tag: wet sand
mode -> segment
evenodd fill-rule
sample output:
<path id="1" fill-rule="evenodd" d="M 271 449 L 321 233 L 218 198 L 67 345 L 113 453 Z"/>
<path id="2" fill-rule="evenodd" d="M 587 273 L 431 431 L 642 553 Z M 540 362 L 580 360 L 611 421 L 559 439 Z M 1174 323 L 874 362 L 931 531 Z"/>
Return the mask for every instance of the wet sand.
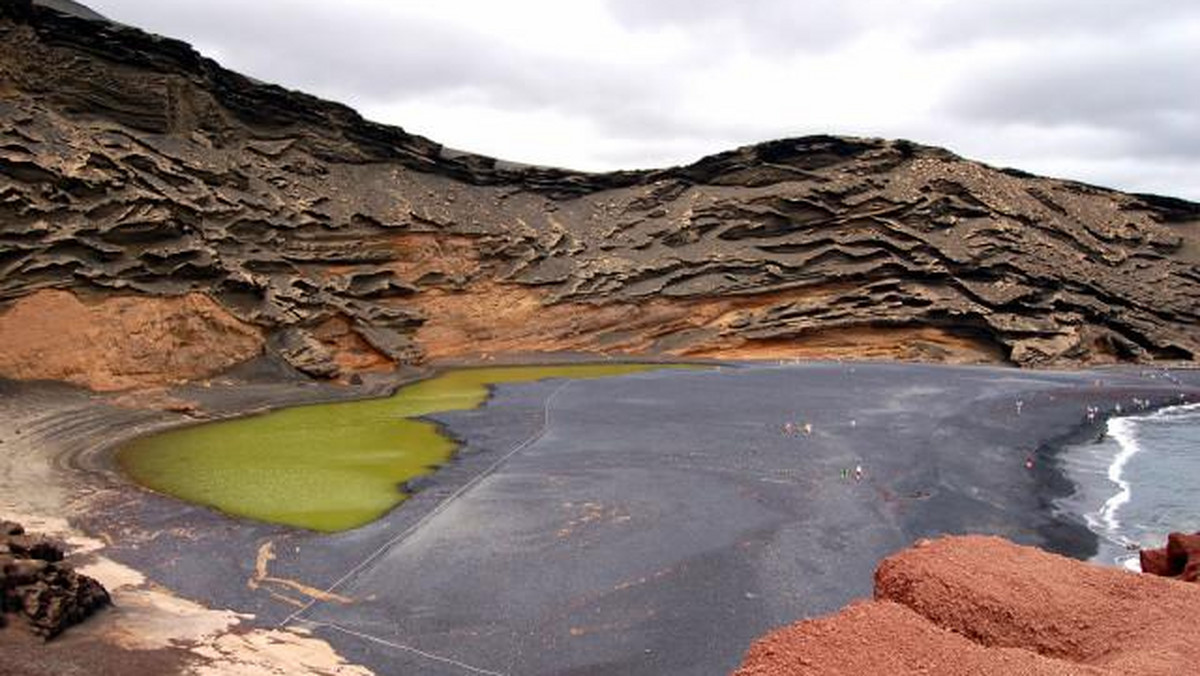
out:
<path id="1" fill-rule="evenodd" d="M 354 531 L 327 536 L 241 521 L 143 491 L 107 472 L 101 447 L 132 432 L 184 421 L 178 414 L 109 411 L 89 425 L 56 426 L 52 403 L 75 397 L 76 411 L 95 411 L 82 394 L 23 387 L 0 398 L 6 411 L 39 399 L 47 412 L 36 432 L 17 435 L 46 462 L 34 481 L 58 487 L 64 495 L 39 505 L 30 493 L 26 512 L 53 509 L 107 545 L 102 554 L 187 599 L 244 614 L 243 627 L 309 629 L 345 658 L 380 673 L 465 674 L 717 674 L 730 672 L 754 637 L 783 624 L 832 611 L 869 593 L 876 561 L 922 537 L 944 533 L 990 533 L 1086 559 L 1097 545 L 1078 517 L 1055 512 L 1054 499 L 1071 491 L 1053 462 L 1058 444 L 1100 430 L 1085 419 L 1087 405 L 1107 409 L 1136 397 L 1172 404 L 1181 393 L 1200 398 L 1200 372 L 1180 371 L 1169 381 L 1160 370 L 1120 369 L 1066 373 L 875 363 L 734 366 L 704 371 L 661 371 L 596 381 L 556 381 L 501 387 L 484 408 L 434 417 L 466 445 L 454 462 L 425 481 L 420 492 L 382 520 Z M 259 403 L 282 400 L 290 388 L 314 399 L 331 394 L 296 385 L 263 386 Z M 209 408 L 246 406 L 218 386 L 206 390 Z M 858 465 L 865 471 L 861 482 L 841 475 Z M 16 476 L 7 455 L 0 482 Z"/>

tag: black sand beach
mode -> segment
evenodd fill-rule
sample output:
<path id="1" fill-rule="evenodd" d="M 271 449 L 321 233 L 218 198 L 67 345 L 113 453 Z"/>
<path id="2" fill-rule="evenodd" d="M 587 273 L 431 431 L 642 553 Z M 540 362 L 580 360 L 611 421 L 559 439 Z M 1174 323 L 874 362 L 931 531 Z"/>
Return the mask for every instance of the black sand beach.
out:
<path id="1" fill-rule="evenodd" d="M 1087 406 L 1107 411 L 1136 397 L 1163 404 L 1200 396 L 1200 372 L 1130 369 L 1065 373 L 878 363 L 743 364 L 696 371 L 662 371 L 594 381 L 554 381 L 501 387 L 485 407 L 436 418 L 466 445 L 455 462 L 424 481 L 418 494 L 384 519 L 357 530 L 329 537 L 239 521 L 107 479 L 105 508 L 75 522 L 112 540 L 104 553 L 187 598 L 255 615 L 254 625 L 309 627 L 351 659 L 382 673 L 461 674 L 721 674 L 733 669 L 754 637 L 789 621 L 830 612 L 869 592 L 877 560 L 921 538 L 944 533 L 990 533 L 1080 558 L 1092 556 L 1097 542 L 1078 516 L 1057 513 L 1053 501 L 1071 490 L 1054 464 L 1058 444 L 1098 432 L 1103 416 L 1088 423 Z"/>

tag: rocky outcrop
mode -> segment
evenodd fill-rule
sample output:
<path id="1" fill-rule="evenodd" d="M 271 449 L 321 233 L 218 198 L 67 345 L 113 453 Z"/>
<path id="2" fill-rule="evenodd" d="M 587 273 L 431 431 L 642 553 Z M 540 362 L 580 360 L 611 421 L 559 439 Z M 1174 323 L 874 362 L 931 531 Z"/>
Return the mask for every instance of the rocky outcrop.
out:
<path id="1" fill-rule="evenodd" d="M 96 610 L 110 603 L 108 594 L 100 584 L 91 578 L 76 573 L 63 562 L 63 551 L 58 545 L 41 537 L 27 534 L 19 524 L 0 520 L 0 626 L 4 626 L 6 615 L 16 616 L 34 633 L 47 639 L 53 638 L 70 626 L 83 620 Z"/>
<path id="2" fill-rule="evenodd" d="M 1158 549 L 1144 549 L 1140 551 L 1141 570 L 1145 573 L 1166 577 L 1170 577 L 1189 582 L 1200 582 L 1200 533 L 1189 535 L 1181 533 L 1170 533 L 1166 547 Z"/>
<path id="3" fill-rule="evenodd" d="M 43 289 L 16 300 L 0 317 L 0 373 L 14 378 L 51 379 L 72 382 L 99 390 L 117 390 L 207 377 L 253 357 L 263 351 L 263 329 L 239 320 L 205 294 L 193 291 L 181 296 L 162 296 L 122 294 L 90 294 L 86 297 L 65 290 Z"/>
<path id="4" fill-rule="evenodd" d="M 834 616 L 802 622 L 779 630 L 757 641 L 749 650 L 737 676 L 886 674 L 898 676 L 921 674 L 1162 674 L 1192 673 L 1200 660 L 1200 645 L 1195 640 L 1195 628 L 1200 625 L 1200 588 L 1169 580 L 1098 567 L 990 537 L 968 536 L 926 541 L 881 562 L 875 577 L 875 601 L 856 603 Z"/>
<path id="5" fill-rule="evenodd" d="M 990 167 L 911 142 L 820 136 L 775 141 L 707 157 L 688 167 L 595 174 L 517 165 L 452 150 L 398 128 L 368 122 L 346 107 L 250 80 L 205 59 L 183 43 L 16 0 L 0 9 L 0 314 L 40 290 L 57 289 L 78 295 L 153 298 L 205 295 L 242 323 L 299 349 L 279 350 L 302 370 L 325 376 L 421 359 L 551 350 L 741 357 L 872 356 L 950 361 L 1006 361 L 1026 366 L 1196 358 L 1200 301 L 1200 205 L 1167 198 L 1132 195 Z M 0 365 L 0 375 L 34 378 L 38 375 Z"/>
<path id="6" fill-rule="evenodd" d="M 325 378 L 336 376 L 340 372 L 332 353 L 320 342 L 302 330 L 292 327 L 283 330 L 275 336 L 272 345 L 282 358 L 306 375 Z"/>

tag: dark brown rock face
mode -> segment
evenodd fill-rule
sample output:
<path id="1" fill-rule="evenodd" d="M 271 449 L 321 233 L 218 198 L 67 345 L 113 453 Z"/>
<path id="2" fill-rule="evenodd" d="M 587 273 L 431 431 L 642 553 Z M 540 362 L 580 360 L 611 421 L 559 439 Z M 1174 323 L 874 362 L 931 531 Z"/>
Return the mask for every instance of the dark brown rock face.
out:
<path id="1" fill-rule="evenodd" d="M 1200 307 L 1200 204 L 1134 195 L 986 167 L 939 149 L 898 141 L 817 136 L 763 143 L 667 170 L 592 174 L 516 165 L 454 151 L 400 129 L 367 122 L 348 108 L 249 80 L 201 57 L 182 43 L 20 2 L 0 5 L 0 310 L 43 288 L 64 289 L 87 297 L 208 295 L 237 319 L 278 337 L 280 353 L 311 374 L 334 375 L 363 365 L 494 353 L 560 350 L 741 357 L 872 356 L 957 361 L 1007 361 L 1025 366 L 1194 358 L 1200 350 L 1195 329 Z"/>
<path id="2" fill-rule="evenodd" d="M 1190 582 L 1200 582 L 1200 533 L 1190 535 L 1182 533 L 1170 533 L 1166 547 L 1158 549 L 1140 550 L 1141 569 L 1145 573 L 1167 577 L 1171 577 Z"/>
<path id="3" fill-rule="evenodd" d="M 0 521 L 0 627 L 4 624 L 6 614 L 12 614 L 22 619 L 32 632 L 47 639 L 55 637 L 68 627 L 81 621 L 97 609 L 110 603 L 109 595 L 98 582 L 86 576 L 78 574 L 62 563 L 63 553 L 59 546 L 39 536 L 25 534 L 21 525 L 6 521 Z"/>

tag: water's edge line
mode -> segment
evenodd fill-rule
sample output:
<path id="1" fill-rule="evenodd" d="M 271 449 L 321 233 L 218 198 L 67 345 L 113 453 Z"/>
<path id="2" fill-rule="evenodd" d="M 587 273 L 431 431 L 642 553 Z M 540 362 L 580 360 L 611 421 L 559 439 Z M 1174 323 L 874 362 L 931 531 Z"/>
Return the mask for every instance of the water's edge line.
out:
<path id="1" fill-rule="evenodd" d="M 1117 493 L 1108 498 L 1098 511 L 1098 517 L 1113 538 L 1120 527 L 1120 522 L 1117 518 L 1117 511 L 1132 498 L 1132 486 L 1123 477 L 1126 464 L 1137 454 L 1143 450 L 1138 441 L 1134 428 L 1135 417 L 1131 417 L 1112 418 L 1107 422 L 1105 436 L 1114 440 L 1120 449 L 1108 467 L 1106 475 L 1109 481 L 1118 487 Z"/>
<path id="2" fill-rule="evenodd" d="M 1177 415 L 1182 412 L 1186 414 L 1200 411 L 1200 403 L 1188 403 L 1167 405 L 1149 412 L 1111 416 L 1105 421 L 1104 437 L 1112 440 L 1120 449 L 1113 457 L 1106 470 L 1105 477 L 1118 488 L 1117 492 L 1105 500 L 1099 508 L 1093 511 L 1085 511 L 1080 514 L 1089 528 L 1102 540 L 1122 550 L 1130 550 L 1130 546 L 1139 544 L 1120 535 L 1120 522 L 1117 516 L 1118 510 L 1132 499 L 1133 487 L 1124 476 L 1125 467 L 1134 456 L 1146 450 L 1138 441 L 1133 427 L 1140 421 L 1159 420 Z M 1106 559 L 1097 560 L 1103 552 L 1098 552 L 1093 561 L 1106 565 L 1118 565 L 1138 573 L 1140 566 L 1134 566 L 1138 560 L 1132 555 L 1116 558 L 1110 561 Z M 1071 444 L 1065 449 L 1067 453 L 1080 444 Z M 1076 483 L 1082 479 L 1072 475 L 1071 480 Z"/>
<path id="3" fill-rule="evenodd" d="M 574 381 L 568 379 L 556 387 L 547 398 L 543 406 L 543 418 L 541 426 L 530 436 L 515 446 L 468 482 L 464 484 L 408 528 L 387 541 L 323 591 L 328 594 L 338 588 L 350 578 L 360 572 L 394 546 L 401 543 L 441 513 L 453 502 L 493 473 L 512 456 L 531 445 L 544 436 L 550 425 L 551 419 L 551 407 L 558 396 Z M 303 606 L 289 615 L 277 624 L 278 627 L 287 626 L 319 602 L 315 597 Z"/>

